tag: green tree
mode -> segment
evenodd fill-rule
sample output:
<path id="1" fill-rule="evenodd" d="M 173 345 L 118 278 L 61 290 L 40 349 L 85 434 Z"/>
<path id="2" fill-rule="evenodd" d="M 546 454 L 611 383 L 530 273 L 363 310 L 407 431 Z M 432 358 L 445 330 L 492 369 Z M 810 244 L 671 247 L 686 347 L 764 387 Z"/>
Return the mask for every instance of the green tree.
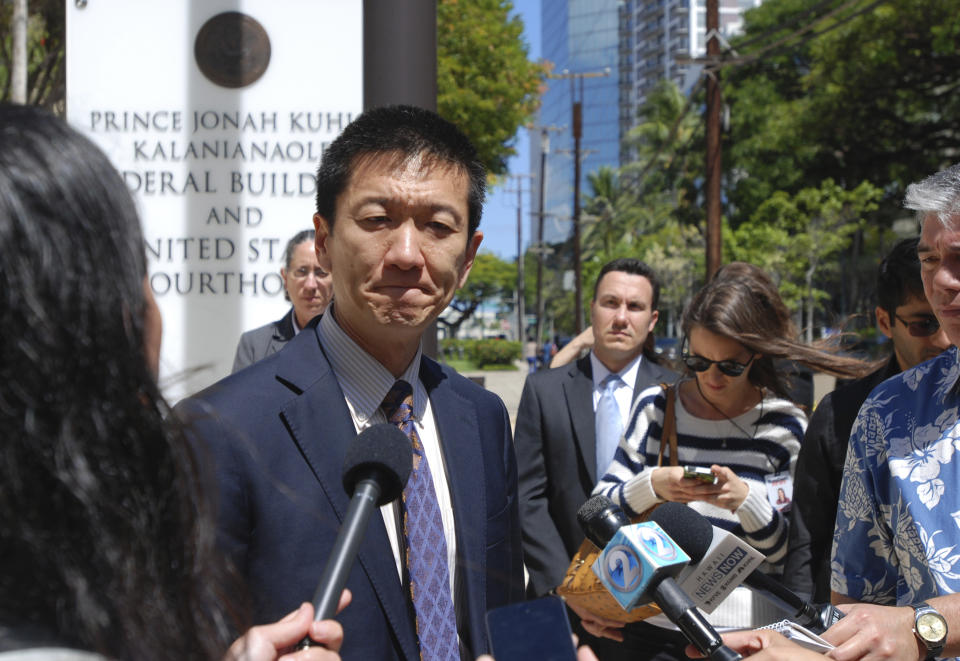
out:
<path id="1" fill-rule="evenodd" d="M 505 261 L 490 252 L 481 252 L 477 255 L 467 282 L 464 286 L 456 292 L 453 300 L 445 313 L 437 321 L 447 329 L 447 337 L 455 338 L 462 324 L 473 316 L 482 303 L 493 300 L 499 302 L 512 296 L 516 288 L 517 278 L 516 265 Z"/>
<path id="2" fill-rule="evenodd" d="M 864 180 L 886 190 L 880 216 L 889 219 L 899 215 L 904 185 L 957 160 L 960 125 L 960 54 L 956 46 L 960 32 L 960 0 L 859 0 L 850 4 L 817 0 L 783 0 L 765 3 L 745 14 L 744 35 L 732 45 L 746 56 L 783 39 L 784 45 L 764 52 L 747 66 L 735 67 L 725 72 L 725 96 L 731 107 L 732 135 L 723 158 L 726 170 L 733 175 L 728 191 L 736 223 L 748 217 L 777 189 L 792 193 L 828 178 L 849 189 Z M 791 38 L 791 34 L 805 26 L 810 30 Z"/>
<path id="3" fill-rule="evenodd" d="M 65 91 L 65 77 L 64 54 L 65 28 L 64 5 L 63 0 L 30 0 L 27 33 L 28 67 L 28 103 L 62 110 Z M 0 101 L 9 100 L 11 95 L 11 81 L 10 70 L 12 55 L 12 31 L 5 29 L 0 32 Z M 0 0 L 0 26 L 11 26 L 13 4 L 12 0 Z"/>
<path id="4" fill-rule="evenodd" d="M 527 47 L 522 37 L 523 23 L 518 16 L 510 16 L 513 6 L 509 0 L 439 0 L 437 7 L 438 112 L 463 130 L 475 145 L 489 171 L 494 175 L 505 174 L 507 159 L 516 153 L 512 143 L 518 128 L 529 121 L 537 107 L 541 82 L 545 71 L 543 65 L 529 61 Z"/>
<path id="5" fill-rule="evenodd" d="M 812 342 L 815 316 L 823 302 L 830 294 L 819 286 L 840 271 L 838 256 L 850 246 L 853 236 L 866 222 L 866 217 L 875 210 L 883 191 L 865 181 L 852 190 L 846 190 L 828 178 L 816 188 L 806 188 L 793 195 L 779 190 L 760 206 L 752 217 L 729 235 L 728 253 L 733 259 L 751 262 L 765 269 L 779 280 L 781 293 L 788 304 L 800 305 L 804 313 L 806 340 Z"/>
<path id="6" fill-rule="evenodd" d="M 620 244 L 630 245 L 633 239 L 632 232 L 639 224 L 637 216 L 639 209 L 628 192 L 623 189 L 617 170 L 608 166 L 603 166 L 597 170 L 587 175 L 588 182 L 591 192 L 585 197 L 582 218 L 584 229 L 581 248 L 583 260 L 596 259 L 604 263 L 609 260 Z"/>

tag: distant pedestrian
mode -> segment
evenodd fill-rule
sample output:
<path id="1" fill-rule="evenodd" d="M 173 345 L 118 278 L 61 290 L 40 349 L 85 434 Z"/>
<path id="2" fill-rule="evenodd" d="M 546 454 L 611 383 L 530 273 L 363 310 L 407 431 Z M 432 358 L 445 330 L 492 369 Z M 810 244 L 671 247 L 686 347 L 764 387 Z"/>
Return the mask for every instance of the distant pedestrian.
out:
<path id="1" fill-rule="evenodd" d="M 535 373 L 537 369 L 538 354 L 538 346 L 536 342 L 532 337 L 528 337 L 526 342 L 524 345 L 524 355 L 528 365 L 528 373 Z"/>

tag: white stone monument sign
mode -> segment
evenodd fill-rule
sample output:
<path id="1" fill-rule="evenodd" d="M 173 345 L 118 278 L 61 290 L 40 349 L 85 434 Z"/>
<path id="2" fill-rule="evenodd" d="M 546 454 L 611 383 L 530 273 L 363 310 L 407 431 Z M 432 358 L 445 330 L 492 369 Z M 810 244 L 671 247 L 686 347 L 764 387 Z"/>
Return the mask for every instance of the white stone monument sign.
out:
<path id="1" fill-rule="evenodd" d="M 362 108 L 362 2 L 348 0 L 67 0 L 67 119 L 104 149 L 136 198 L 143 225 L 150 283 L 165 319 L 160 380 L 168 397 L 174 401 L 228 374 L 241 332 L 281 318 L 289 308 L 279 273 L 284 245 L 298 231 L 311 228 L 315 192 L 314 173 L 324 149 Z"/>

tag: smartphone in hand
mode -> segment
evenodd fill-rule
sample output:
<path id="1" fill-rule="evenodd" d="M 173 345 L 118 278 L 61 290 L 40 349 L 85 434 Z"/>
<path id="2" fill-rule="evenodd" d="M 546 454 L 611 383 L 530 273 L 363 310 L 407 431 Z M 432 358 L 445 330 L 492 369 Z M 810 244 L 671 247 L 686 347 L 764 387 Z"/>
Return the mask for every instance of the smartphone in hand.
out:
<path id="1" fill-rule="evenodd" d="M 684 466 L 684 478 L 695 479 L 708 484 L 716 484 L 718 480 L 709 468 L 694 466 Z"/>
<path id="2" fill-rule="evenodd" d="M 493 656 L 498 661 L 576 661 L 576 655 L 565 605 L 559 597 L 549 596 L 538 599 L 512 604 L 487 611 L 486 622 Z"/>

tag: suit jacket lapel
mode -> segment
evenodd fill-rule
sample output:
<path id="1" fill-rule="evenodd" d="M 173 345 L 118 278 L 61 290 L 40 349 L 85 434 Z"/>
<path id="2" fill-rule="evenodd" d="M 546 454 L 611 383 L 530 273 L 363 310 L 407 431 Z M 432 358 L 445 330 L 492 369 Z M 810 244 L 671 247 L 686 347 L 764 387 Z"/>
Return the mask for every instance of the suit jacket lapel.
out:
<path id="1" fill-rule="evenodd" d="M 651 386 L 657 384 L 666 379 L 662 370 L 648 359 L 644 356 L 639 363 L 633 394 L 632 401 L 635 402 L 641 392 Z"/>
<path id="2" fill-rule="evenodd" d="M 479 424 L 474 403 L 454 391 L 437 363 L 425 357 L 421 362 L 420 377 L 428 392 L 442 448 L 456 526 L 457 562 L 454 581 L 458 591 L 467 590 L 458 601 L 467 607 L 457 609 L 458 630 L 463 637 L 464 632 L 481 632 L 485 630 L 486 590 L 484 573 L 471 568 L 485 567 L 486 563 L 486 480 L 482 470 L 484 465 L 479 434 Z M 463 638 L 468 649 L 476 649 L 476 641 Z"/>
<path id="3" fill-rule="evenodd" d="M 281 416 L 291 436 L 316 477 L 338 519 L 342 522 L 351 500 L 342 487 L 342 469 L 346 448 L 357 435 L 342 392 L 319 344 L 317 335 L 312 324 L 289 345 L 277 367 L 277 378 L 299 394 L 283 407 Z M 357 556 L 359 564 L 367 575 L 406 658 L 412 661 L 419 661 L 418 645 L 415 636 L 415 626 L 406 597 L 400 586 L 395 561 L 381 516 L 377 511 L 371 517 L 364 541 Z"/>
<path id="4" fill-rule="evenodd" d="M 563 387 L 567 410 L 569 411 L 573 428 L 574 438 L 589 476 L 593 485 L 597 483 L 595 417 L 593 409 L 593 391 L 592 370 L 589 354 L 568 367 L 568 379 L 564 383 Z"/>

